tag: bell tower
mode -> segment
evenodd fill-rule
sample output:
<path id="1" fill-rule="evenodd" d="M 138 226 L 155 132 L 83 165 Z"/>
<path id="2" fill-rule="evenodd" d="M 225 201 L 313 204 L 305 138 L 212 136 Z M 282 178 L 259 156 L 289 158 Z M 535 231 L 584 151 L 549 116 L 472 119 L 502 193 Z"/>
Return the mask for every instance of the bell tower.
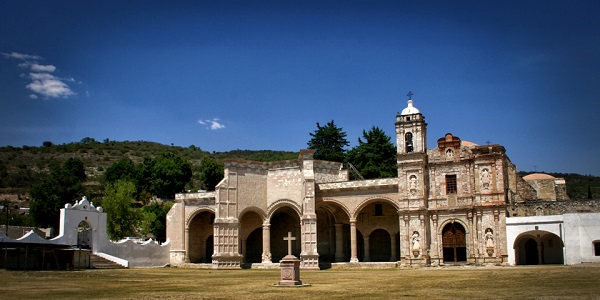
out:
<path id="1" fill-rule="evenodd" d="M 397 114 L 395 126 L 396 128 L 397 150 L 397 154 L 425 153 L 427 149 L 426 144 L 426 127 L 425 118 L 415 106 L 414 108 L 411 91 L 407 94 L 409 98 L 407 107 Z"/>

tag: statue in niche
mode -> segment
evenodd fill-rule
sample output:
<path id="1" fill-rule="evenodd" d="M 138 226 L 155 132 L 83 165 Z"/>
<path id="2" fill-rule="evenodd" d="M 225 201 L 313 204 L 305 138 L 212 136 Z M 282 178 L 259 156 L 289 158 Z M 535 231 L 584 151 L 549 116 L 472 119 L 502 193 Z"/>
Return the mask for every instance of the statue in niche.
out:
<path id="1" fill-rule="evenodd" d="M 481 185 L 485 190 L 489 190 L 490 186 L 491 179 L 490 172 L 487 168 L 484 168 L 481 172 Z"/>
<path id="2" fill-rule="evenodd" d="M 418 257 L 420 253 L 420 236 L 418 232 L 416 231 L 414 231 L 412 235 L 411 244 L 412 242 L 412 250 L 414 257 Z"/>
<path id="3" fill-rule="evenodd" d="M 485 232 L 484 239 L 485 241 L 486 251 L 490 257 L 492 256 L 494 251 L 494 247 L 493 232 L 491 228 L 487 228 Z"/>
<path id="4" fill-rule="evenodd" d="M 452 159 L 454 155 L 454 151 L 451 149 L 447 149 L 445 153 L 446 153 L 446 157 L 449 159 Z"/>
<path id="5" fill-rule="evenodd" d="M 418 183 L 417 178 L 415 175 L 411 175 L 409 178 L 409 190 L 411 195 L 414 196 L 417 194 L 418 187 Z"/>

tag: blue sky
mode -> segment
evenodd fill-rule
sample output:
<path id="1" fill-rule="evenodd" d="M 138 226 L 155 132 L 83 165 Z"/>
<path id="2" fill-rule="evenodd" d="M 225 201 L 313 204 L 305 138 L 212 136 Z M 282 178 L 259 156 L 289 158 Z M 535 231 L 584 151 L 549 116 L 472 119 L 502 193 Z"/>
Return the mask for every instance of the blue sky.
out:
<path id="1" fill-rule="evenodd" d="M 187 147 L 192 144 L 210 152 L 240 149 L 263 149 L 297 151 L 305 147 L 318 121 L 322 124 L 332 120 L 346 132 L 353 147 L 363 131 L 376 126 L 393 136 L 396 113 L 406 107 L 408 90 L 428 123 L 428 148 L 436 147 L 436 140 L 448 133 L 479 144 L 497 143 L 506 147 L 508 156 L 520 169 L 600 175 L 600 104 L 600 1 L 159 1 L 7 1 L 0 1 L 0 146 L 40 146 L 42 142 L 67 143 L 90 137 L 100 140 L 144 140 Z"/>

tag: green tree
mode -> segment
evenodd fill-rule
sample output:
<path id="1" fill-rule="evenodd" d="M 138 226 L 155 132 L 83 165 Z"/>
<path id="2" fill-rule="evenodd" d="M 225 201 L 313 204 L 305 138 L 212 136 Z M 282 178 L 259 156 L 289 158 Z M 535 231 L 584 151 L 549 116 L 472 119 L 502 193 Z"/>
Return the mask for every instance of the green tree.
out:
<path id="1" fill-rule="evenodd" d="M 140 167 L 139 176 L 139 184 L 142 189 L 155 195 L 161 198 L 173 199 L 175 194 L 184 190 L 186 184 L 191 181 L 192 173 L 191 163 L 172 153 L 165 152 L 160 154 L 157 158 L 145 158 Z"/>
<path id="2" fill-rule="evenodd" d="M 353 164 L 365 179 L 397 177 L 397 170 L 396 149 L 385 132 L 377 127 L 373 127 L 367 132 L 363 131 L 364 142 L 361 138 L 357 139 L 359 144 L 348 152 L 348 162 Z"/>
<path id="3" fill-rule="evenodd" d="M 44 177 L 41 181 L 31 187 L 30 194 L 32 199 L 30 203 L 30 213 L 35 223 L 41 227 L 49 227 L 58 228 L 60 209 L 64 207 L 64 204 L 73 202 L 84 195 L 85 190 L 83 184 L 86 179 L 85 169 L 81 160 L 71 158 L 65 162 L 62 166 L 56 166 L 52 167 L 49 174 Z"/>
<path id="4" fill-rule="evenodd" d="M 121 179 L 132 181 L 137 181 L 138 177 L 138 173 L 135 165 L 131 159 L 125 157 L 114 163 L 107 168 L 104 174 L 104 178 L 107 183 L 113 183 Z"/>
<path id="5" fill-rule="evenodd" d="M 335 125 L 333 120 L 322 127 L 317 121 L 317 129 L 314 133 L 310 133 L 311 138 L 308 143 L 308 147 L 315 150 L 314 158 L 317 159 L 330 161 L 343 162 L 344 160 L 346 150 L 343 148 L 349 145 L 348 141 L 346 139 L 347 134 L 340 128 Z"/>
<path id="6" fill-rule="evenodd" d="M 204 156 L 201 161 L 200 174 L 199 178 L 201 182 L 201 187 L 204 189 L 214 191 L 216 186 L 224 177 L 224 168 L 223 164 L 208 156 Z"/>
<path id="7" fill-rule="evenodd" d="M 105 195 L 103 199 L 102 206 L 107 215 L 107 229 L 109 237 L 113 240 L 119 240 L 125 237 L 135 235 L 137 226 L 140 224 L 141 216 L 138 210 L 134 208 L 135 201 L 133 197 L 136 190 L 133 182 L 125 180 L 119 180 L 115 182 L 108 184 L 105 189 Z"/>
<path id="8" fill-rule="evenodd" d="M 172 202 L 164 202 L 162 203 L 154 203 L 150 205 L 142 207 L 143 219 L 142 228 L 145 234 L 152 234 L 158 242 L 166 242 L 166 216 L 172 206 Z"/>

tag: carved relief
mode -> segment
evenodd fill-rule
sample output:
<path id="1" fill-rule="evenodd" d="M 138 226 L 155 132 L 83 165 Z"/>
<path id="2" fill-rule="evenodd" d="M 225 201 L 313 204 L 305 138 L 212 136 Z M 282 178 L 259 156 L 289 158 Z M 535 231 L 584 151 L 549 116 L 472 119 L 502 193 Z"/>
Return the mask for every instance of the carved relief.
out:
<path id="1" fill-rule="evenodd" d="M 484 239 L 486 247 L 486 251 L 489 257 L 491 257 L 492 256 L 494 252 L 494 248 L 493 231 L 491 228 L 487 228 L 485 231 Z"/>
<path id="2" fill-rule="evenodd" d="M 417 176 L 413 174 L 409 176 L 409 192 L 411 196 L 417 196 L 418 192 L 418 181 Z"/>
<path id="3" fill-rule="evenodd" d="M 488 168 L 483 168 L 480 175 L 480 185 L 484 191 L 485 189 L 486 191 L 490 189 L 491 180 L 491 176 L 490 171 Z"/>
<path id="4" fill-rule="evenodd" d="M 420 236 L 418 232 L 416 231 L 414 231 L 412 235 L 411 242 L 412 246 L 411 249 L 414 256 L 414 257 L 418 257 L 420 253 Z"/>

